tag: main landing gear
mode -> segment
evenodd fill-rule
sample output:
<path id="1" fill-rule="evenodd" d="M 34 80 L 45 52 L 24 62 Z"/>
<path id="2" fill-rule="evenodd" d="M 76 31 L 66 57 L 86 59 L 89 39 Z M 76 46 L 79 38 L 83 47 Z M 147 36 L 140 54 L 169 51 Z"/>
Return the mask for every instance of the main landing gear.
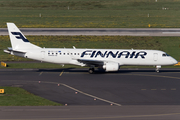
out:
<path id="1" fill-rule="evenodd" d="M 92 74 L 94 73 L 94 68 L 92 67 L 93 68 L 89 68 L 89 73 Z"/>
<path id="2" fill-rule="evenodd" d="M 157 65 L 156 68 L 156 72 L 158 73 L 160 68 L 162 67 Z"/>

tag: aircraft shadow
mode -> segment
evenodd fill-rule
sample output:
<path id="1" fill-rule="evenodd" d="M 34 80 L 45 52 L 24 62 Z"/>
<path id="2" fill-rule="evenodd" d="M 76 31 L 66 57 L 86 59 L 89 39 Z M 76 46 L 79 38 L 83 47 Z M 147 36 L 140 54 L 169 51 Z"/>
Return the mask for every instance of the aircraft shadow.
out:
<path id="1" fill-rule="evenodd" d="M 101 69 L 95 69 L 95 72 L 92 74 L 107 74 L 112 73 L 110 74 L 115 73 L 113 74 L 122 73 L 129 73 L 144 72 L 154 72 L 152 73 L 156 72 L 155 69 L 148 68 L 150 69 L 120 69 L 119 71 L 111 72 L 106 72 L 105 70 Z M 88 73 L 88 68 L 62 68 L 60 69 L 40 69 L 36 72 L 60 72 L 64 71 L 62 72 L 77 73 L 75 72 L 84 73 Z M 180 69 L 171 69 L 165 68 L 167 69 L 160 69 L 159 73 L 174 72 L 180 72 Z"/>

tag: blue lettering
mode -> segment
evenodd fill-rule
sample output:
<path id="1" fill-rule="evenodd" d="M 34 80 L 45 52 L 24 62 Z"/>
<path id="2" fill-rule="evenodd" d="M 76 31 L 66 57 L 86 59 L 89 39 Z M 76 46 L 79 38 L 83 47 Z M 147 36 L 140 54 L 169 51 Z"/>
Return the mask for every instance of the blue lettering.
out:
<path id="1" fill-rule="evenodd" d="M 147 55 L 147 53 L 143 51 L 139 52 L 138 52 L 135 57 L 136 58 L 138 58 L 138 56 L 142 56 L 140 57 L 144 59 L 145 57 L 143 56 Z"/>
<path id="2" fill-rule="evenodd" d="M 81 57 L 85 57 L 83 56 L 88 54 L 85 52 L 93 52 L 90 50 L 86 50 L 88 51 L 84 51 L 81 55 Z"/>
<path id="3" fill-rule="evenodd" d="M 115 54 L 111 51 L 110 50 L 106 57 L 107 58 L 108 58 L 110 54 L 113 58 L 117 58 L 116 57 L 119 51 L 115 52 L 117 53 Z"/>
<path id="4" fill-rule="evenodd" d="M 101 57 L 105 57 L 105 56 L 107 52 L 107 51 L 103 54 L 102 55 L 101 51 L 99 51 L 97 52 L 95 57 L 97 57 L 97 55 L 100 55 Z"/>
<path id="5" fill-rule="evenodd" d="M 144 57 L 148 54 L 144 51 L 141 51 L 137 53 L 135 52 L 137 51 L 133 51 L 131 54 L 129 51 L 123 51 L 119 53 L 119 51 L 116 51 L 116 53 L 114 53 L 111 51 L 105 51 L 103 54 L 101 51 L 97 51 L 96 53 L 96 51 L 89 50 L 85 51 L 81 54 L 81 57 L 85 57 L 83 56 L 88 55 L 92 58 L 95 57 L 95 58 L 99 56 L 103 58 L 106 56 L 107 59 L 110 55 L 111 56 L 114 58 L 117 58 L 115 57 L 120 58 L 123 56 L 126 58 L 138 58 L 139 56 L 144 59 L 146 58 Z M 58 52 L 60 52 L 59 50 Z"/>
<path id="6" fill-rule="evenodd" d="M 95 57 L 94 56 L 96 52 L 97 51 L 93 51 L 90 57 L 93 58 L 91 57 Z"/>
<path id="7" fill-rule="evenodd" d="M 118 56 L 118 58 L 121 58 L 121 56 L 125 56 L 125 58 L 129 58 L 127 57 L 131 54 L 127 51 L 125 51 L 121 52 Z"/>
<path id="8" fill-rule="evenodd" d="M 136 52 L 135 51 L 131 53 L 133 54 L 130 55 L 130 58 L 133 58 L 134 57 Z"/>

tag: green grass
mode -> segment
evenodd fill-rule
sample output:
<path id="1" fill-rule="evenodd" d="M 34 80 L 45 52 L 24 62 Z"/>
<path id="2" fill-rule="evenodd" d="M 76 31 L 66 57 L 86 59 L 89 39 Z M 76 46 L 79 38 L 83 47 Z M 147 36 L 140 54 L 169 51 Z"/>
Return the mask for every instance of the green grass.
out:
<path id="1" fill-rule="evenodd" d="M 31 93 L 28 92 L 21 88 L 15 87 L 0 87 L 0 89 L 4 89 L 5 93 L 4 94 L 0 94 L 0 106 L 57 106 L 61 105 L 61 104 L 50 101 L 40 97 L 36 96 Z"/>
<path id="2" fill-rule="evenodd" d="M 81 66 L 69 65 L 63 65 L 65 66 L 49 63 L 25 63 L 21 62 L 23 63 L 19 62 L 21 63 L 13 62 L 15 63 L 11 62 L 13 63 L 7 63 L 8 67 L 4 67 L 0 66 L 1 69 L 11 68 L 15 68 L 19 69 L 26 68 L 41 69 L 53 68 L 54 69 L 59 69 L 63 68 L 61 69 L 68 68 L 78 68 L 76 67 L 81 68 L 83 68 Z"/>
<path id="3" fill-rule="evenodd" d="M 6 22 L 13 22 L 19 27 L 59 27 L 63 28 L 76 27 L 85 28 L 83 27 L 94 28 L 127 28 L 125 27 L 132 28 L 143 28 L 148 27 L 148 24 L 151 24 L 151 26 L 156 28 L 159 27 L 180 27 L 180 10 L 179 3 L 180 5 L 180 0 L 156 0 L 159 2 L 155 2 L 155 0 L 95 0 L 32 0 L 24 2 L 24 0 L 0 0 L 0 27 L 6 27 Z M 67 9 L 69 5 L 69 10 Z"/>

